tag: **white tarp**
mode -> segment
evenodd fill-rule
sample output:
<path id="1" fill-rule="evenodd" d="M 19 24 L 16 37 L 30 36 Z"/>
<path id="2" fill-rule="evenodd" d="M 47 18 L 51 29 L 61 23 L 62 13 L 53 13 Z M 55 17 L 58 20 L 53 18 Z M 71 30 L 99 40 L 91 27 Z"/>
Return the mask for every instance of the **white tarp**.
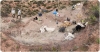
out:
<path id="1" fill-rule="evenodd" d="M 54 28 L 49 27 L 45 26 L 42 26 L 40 29 L 41 33 L 42 33 L 46 31 L 48 32 L 52 32 L 56 29 Z"/>
<path id="2" fill-rule="evenodd" d="M 69 34 L 65 37 L 65 40 L 71 40 L 76 37 L 71 33 L 67 33 Z"/>

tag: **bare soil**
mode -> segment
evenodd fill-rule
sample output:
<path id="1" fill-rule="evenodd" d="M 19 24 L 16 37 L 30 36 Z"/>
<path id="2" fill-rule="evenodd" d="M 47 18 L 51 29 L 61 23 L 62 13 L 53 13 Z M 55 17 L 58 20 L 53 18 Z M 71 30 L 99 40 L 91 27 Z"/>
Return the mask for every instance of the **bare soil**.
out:
<path id="1" fill-rule="evenodd" d="M 71 6 L 67 6 L 67 8 L 60 10 L 59 11 L 60 17 L 57 17 L 59 22 L 58 23 L 57 25 L 55 19 L 56 18 L 55 15 L 52 14 L 53 11 L 52 11 L 48 13 L 44 13 L 43 16 L 40 17 L 37 15 L 30 17 L 26 17 L 21 19 L 21 23 L 14 23 L 10 21 L 13 19 L 17 20 L 16 19 L 16 18 L 9 17 L 5 18 L 2 18 L 1 20 L 2 24 L 1 28 L 2 26 L 2 32 L 0 32 L 1 38 L 1 50 L 4 51 L 45 51 L 43 50 L 48 51 L 68 51 L 72 50 L 77 51 L 75 50 L 80 51 L 98 51 L 99 49 L 99 45 L 96 41 L 95 39 L 98 38 L 99 34 L 98 31 L 99 33 L 98 25 L 99 27 L 98 21 L 97 24 L 93 25 L 89 25 L 83 30 L 79 32 L 74 34 L 75 36 L 75 38 L 74 39 L 70 41 L 66 40 L 64 40 L 65 36 L 64 34 L 68 34 L 66 33 L 68 32 L 62 33 L 58 31 L 60 26 L 61 25 L 63 21 L 67 19 L 67 17 L 71 19 L 72 21 L 74 20 L 78 22 L 79 22 L 83 19 L 87 18 L 83 12 L 82 8 L 83 4 L 82 2 L 81 5 L 78 6 L 77 5 L 75 10 L 71 10 Z M 42 26 L 46 26 L 50 27 L 55 28 L 55 31 L 51 32 L 46 32 L 42 33 L 41 34 L 40 29 Z M 33 18 L 37 16 L 40 20 L 33 21 Z M 67 29 L 73 28 L 74 25 L 70 25 L 72 26 L 67 27 Z M 91 40 L 88 40 L 89 38 L 93 40 L 93 42 L 88 42 Z M 7 28 L 10 26 L 11 26 L 11 28 Z M 86 43 L 90 43 L 89 45 Z M 43 21 L 40 21 L 41 20 Z"/>

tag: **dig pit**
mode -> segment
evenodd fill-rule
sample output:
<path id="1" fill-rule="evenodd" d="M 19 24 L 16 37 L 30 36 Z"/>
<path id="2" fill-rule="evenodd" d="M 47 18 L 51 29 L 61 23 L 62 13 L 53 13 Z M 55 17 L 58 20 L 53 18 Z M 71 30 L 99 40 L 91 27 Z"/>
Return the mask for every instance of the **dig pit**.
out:
<path id="1" fill-rule="evenodd" d="M 26 45 L 36 45 L 51 44 L 58 43 L 62 41 L 64 41 L 65 37 L 65 33 L 67 36 L 67 31 L 64 33 L 59 32 L 59 27 L 62 23 L 63 21 L 67 19 L 68 16 L 71 20 L 74 20 L 78 22 L 82 19 L 84 19 L 85 16 L 83 15 L 82 10 L 82 5 L 78 6 L 75 6 L 78 8 L 72 11 L 71 8 L 71 7 L 66 8 L 68 9 L 59 10 L 60 17 L 57 19 L 59 20 L 58 24 L 56 24 L 55 17 L 52 13 L 52 12 L 44 14 L 42 15 L 44 16 L 39 17 L 40 20 L 35 21 L 31 20 L 36 16 L 24 18 L 23 17 L 22 21 L 25 25 L 21 27 L 19 27 L 19 29 L 14 28 L 12 31 L 14 32 L 10 35 L 14 40 L 15 40 L 20 43 Z M 54 28 L 56 29 L 52 32 L 45 32 L 41 33 L 40 30 L 40 29 L 42 26 L 46 26 L 49 27 Z M 73 27 L 75 26 L 73 25 L 69 27 L 66 28 L 69 29 Z"/>

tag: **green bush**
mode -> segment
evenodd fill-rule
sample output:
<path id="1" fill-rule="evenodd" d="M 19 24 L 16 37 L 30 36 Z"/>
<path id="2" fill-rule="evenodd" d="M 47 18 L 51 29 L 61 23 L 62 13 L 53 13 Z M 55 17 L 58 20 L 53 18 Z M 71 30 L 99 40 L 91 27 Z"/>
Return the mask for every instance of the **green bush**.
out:
<path id="1" fill-rule="evenodd" d="M 91 7 L 91 11 L 95 12 L 93 11 L 99 11 L 99 5 L 95 6 L 92 5 Z"/>
<path id="2" fill-rule="evenodd" d="M 57 51 L 57 48 L 53 47 L 52 46 L 52 51 Z"/>
<path id="3" fill-rule="evenodd" d="M 100 38 L 97 38 L 96 41 L 96 43 L 100 44 Z"/>
<path id="4" fill-rule="evenodd" d="M 42 49 L 42 47 L 39 47 L 39 51 L 43 50 Z"/>
<path id="5" fill-rule="evenodd" d="M 95 16 L 93 14 L 92 16 L 91 14 L 90 19 L 91 24 L 94 24 L 96 21 L 97 20 Z"/>
<path id="6" fill-rule="evenodd" d="M 96 11 L 93 13 L 95 17 L 99 18 L 99 11 Z"/>
<path id="7" fill-rule="evenodd" d="M 91 10 L 90 11 L 94 16 L 98 18 L 99 16 L 99 5 L 95 6 L 91 6 Z"/>

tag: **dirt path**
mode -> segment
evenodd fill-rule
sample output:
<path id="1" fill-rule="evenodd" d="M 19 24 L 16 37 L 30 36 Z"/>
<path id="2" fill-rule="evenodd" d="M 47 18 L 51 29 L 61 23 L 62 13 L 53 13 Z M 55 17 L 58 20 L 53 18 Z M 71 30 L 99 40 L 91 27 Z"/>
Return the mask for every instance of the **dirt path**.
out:
<path id="1" fill-rule="evenodd" d="M 18 42 L 22 44 L 29 45 L 38 45 L 47 44 L 51 44 L 63 41 L 65 37 L 65 34 L 64 36 L 65 33 L 62 33 L 58 32 L 59 27 L 56 26 L 58 26 L 62 24 L 63 23 L 59 21 L 58 24 L 58 25 L 56 23 L 54 19 L 56 17 L 51 13 L 53 12 L 48 12 L 50 13 L 42 14 L 44 15 L 40 17 L 36 15 L 36 16 L 29 17 L 23 18 L 22 17 L 22 22 L 25 24 L 24 27 L 18 27 L 21 28 L 17 30 L 21 31 L 21 34 L 17 34 L 14 36 L 11 35 L 12 38 Z M 80 20 L 85 18 L 82 12 L 82 8 L 83 4 L 80 5 L 75 7 L 76 9 L 72 11 L 71 8 L 71 6 L 66 9 L 59 10 L 60 17 L 57 18 L 60 19 L 62 21 L 66 20 L 67 18 L 67 17 L 71 19 L 71 21 L 75 20 L 75 21 L 79 22 Z M 41 34 L 40 29 L 42 26 L 46 26 L 50 27 L 55 28 L 55 31 L 53 32 L 46 32 L 42 33 Z M 41 22 L 40 20 L 34 21 L 32 19 L 37 16 L 37 17 L 42 20 Z M 69 29 L 72 27 L 67 27 Z M 15 32 L 17 33 L 16 29 Z"/>

